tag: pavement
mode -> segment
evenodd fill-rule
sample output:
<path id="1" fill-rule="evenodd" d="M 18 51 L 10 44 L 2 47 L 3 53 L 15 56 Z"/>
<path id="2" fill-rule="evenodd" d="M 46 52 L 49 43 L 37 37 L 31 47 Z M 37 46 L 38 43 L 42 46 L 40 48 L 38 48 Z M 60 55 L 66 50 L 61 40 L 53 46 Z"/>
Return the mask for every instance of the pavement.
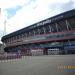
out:
<path id="1" fill-rule="evenodd" d="M 6 60 L 0 61 L 0 75 L 75 75 L 75 55 L 46 55 L 48 56 L 45 55 L 43 56 L 26 56 L 21 59 Z"/>

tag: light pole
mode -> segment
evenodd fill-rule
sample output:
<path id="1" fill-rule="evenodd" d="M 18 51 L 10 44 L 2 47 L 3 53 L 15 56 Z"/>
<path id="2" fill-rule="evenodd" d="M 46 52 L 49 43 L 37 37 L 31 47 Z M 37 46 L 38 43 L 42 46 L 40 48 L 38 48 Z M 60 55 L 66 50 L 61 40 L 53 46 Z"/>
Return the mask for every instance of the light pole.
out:
<path id="1" fill-rule="evenodd" d="M 4 37 L 6 34 L 6 18 L 4 21 Z"/>
<path id="2" fill-rule="evenodd" d="M 7 20 L 7 16 L 4 14 L 3 13 L 4 19 L 3 23 L 4 25 L 4 31 L 3 36 L 7 35 L 6 34 L 6 28 Z M 6 47 L 5 40 L 3 43 L 3 49 Z"/>

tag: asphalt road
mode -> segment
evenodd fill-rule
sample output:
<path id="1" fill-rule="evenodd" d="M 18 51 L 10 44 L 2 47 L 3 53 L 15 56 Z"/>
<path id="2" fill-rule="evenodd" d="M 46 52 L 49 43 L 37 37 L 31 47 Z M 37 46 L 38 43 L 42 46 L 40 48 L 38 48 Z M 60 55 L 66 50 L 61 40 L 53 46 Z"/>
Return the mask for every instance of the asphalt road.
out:
<path id="1" fill-rule="evenodd" d="M 47 56 L 27 56 L 21 59 L 12 60 L 6 61 L 0 61 L 0 75 L 75 75 L 75 55 L 49 55 Z"/>

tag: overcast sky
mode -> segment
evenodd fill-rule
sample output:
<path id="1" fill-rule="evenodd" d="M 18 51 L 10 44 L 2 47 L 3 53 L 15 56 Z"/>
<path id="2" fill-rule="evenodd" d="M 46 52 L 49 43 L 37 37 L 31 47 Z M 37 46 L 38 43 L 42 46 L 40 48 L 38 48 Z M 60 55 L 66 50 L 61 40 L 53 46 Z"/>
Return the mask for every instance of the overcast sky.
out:
<path id="1" fill-rule="evenodd" d="M 0 0 L 1 15 L 0 20 L 0 37 L 4 36 L 3 35 L 4 27 L 4 21 L 6 18 L 6 32 L 7 34 L 20 29 L 35 23 L 39 21 L 43 20 L 52 16 L 63 12 L 66 11 L 73 9 L 75 9 L 75 0 Z"/>

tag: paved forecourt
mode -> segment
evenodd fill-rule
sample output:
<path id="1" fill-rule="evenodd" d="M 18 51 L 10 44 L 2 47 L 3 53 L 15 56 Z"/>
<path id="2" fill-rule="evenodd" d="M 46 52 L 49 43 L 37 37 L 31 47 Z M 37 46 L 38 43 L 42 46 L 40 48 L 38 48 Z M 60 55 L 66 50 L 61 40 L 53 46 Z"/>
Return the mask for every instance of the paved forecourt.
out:
<path id="1" fill-rule="evenodd" d="M 49 55 L 47 56 L 26 56 L 20 59 L 16 59 L 10 60 L 0 61 L 0 75 L 75 75 L 75 55 Z"/>

